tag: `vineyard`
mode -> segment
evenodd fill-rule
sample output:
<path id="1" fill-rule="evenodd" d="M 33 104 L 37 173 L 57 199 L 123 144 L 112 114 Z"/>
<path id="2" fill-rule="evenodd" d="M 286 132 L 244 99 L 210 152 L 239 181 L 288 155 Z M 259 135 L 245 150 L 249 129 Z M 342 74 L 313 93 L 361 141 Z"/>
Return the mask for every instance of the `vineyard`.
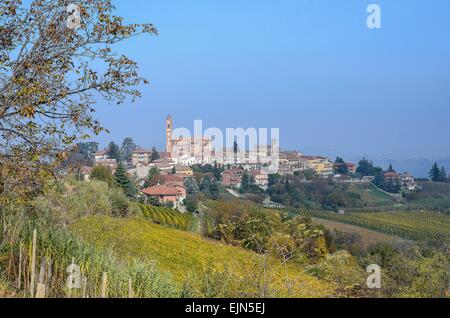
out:
<path id="1" fill-rule="evenodd" d="M 309 211 L 302 209 L 292 208 L 288 210 L 289 214 L 327 220 L 357 226 L 378 232 L 384 234 L 415 241 L 435 240 L 450 241 L 450 216 L 431 212 L 409 212 L 387 213 L 355 213 L 343 215 L 339 215 L 334 213 L 321 211 Z"/>
<path id="2" fill-rule="evenodd" d="M 169 227 L 178 229 L 183 230 L 188 230 L 191 228 L 192 220 L 192 216 L 189 214 L 184 214 L 179 212 L 179 211 L 164 207 L 158 207 L 142 204 L 141 203 L 140 208 L 144 216 L 149 220 L 154 223 Z"/>

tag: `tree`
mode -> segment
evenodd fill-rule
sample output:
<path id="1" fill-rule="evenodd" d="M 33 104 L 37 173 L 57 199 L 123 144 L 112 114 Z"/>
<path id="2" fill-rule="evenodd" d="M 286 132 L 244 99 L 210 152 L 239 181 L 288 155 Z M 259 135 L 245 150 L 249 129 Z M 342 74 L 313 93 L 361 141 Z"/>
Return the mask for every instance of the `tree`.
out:
<path id="1" fill-rule="evenodd" d="M 85 143 L 79 143 L 75 146 L 71 148 L 68 152 L 66 160 L 62 163 L 61 168 L 65 169 L 69 171 L 76 171 L 80 169 L 84 166 L 93 166 L 94 164 L 95 154 L 98 150 L 99 145 L 95 142 L 87 142 Z"/>
<path id="2" fill-rule="evenodd" d="M 188 194 L 195 194 L 199 192 L 199 187 L 197 182 L 195 178 L 189 178 L 185 180 L 184 185 L 186 187 Z"/>
<path id="3" fill-rule="evenodd" d="M 269 177 L 268 186 L 271 187 L 281 182 L 283 178 L 281 174 L 269 174 L 268 179 Z"/>
<path id="4" fill-rule="evenodd" d="M 393 168 L 392 164 L 390 164 L 388 170 L 388 172 L 396 173 L 396 172 Z"/>
<path id="5" fill-rule="evenodd" d="M 128 197 L 133 198 L 135 195 L 135 189 L 131 181 L 128 176 L 124 166 L 122 163 L 119 163 L 114 175 L 114 180 L 115 178 L 116 183 L 123 191 Z"/>
<path id="6" fill-rule="evenodd" d="M 96 142 L 85 142 L 81 143 L 78 143 L 77 146 L 78 152 L 82 155 L 85 160 L 93 164 L 94 163 L 95 155 L 99 150 L 99 144 Z"/>
<path id="7" fill-rule="evenodd" d="M 215 181 L 211 183 L 210 190 L 211 195 L 212 199 L 217 200 L 219 199 L 220 195 L 220 191 L 218 183 Z"/>
<path id="8" fill-rule="evenodd" d="M 125 24 L 123 19 L 115 14 L 115 9 L 110 0 L 95 1 L 87 0 L 63 0 L 31 1 L 9 0 L 0 2 L 0 163 L 2 178 L 9 184 L 8 188 L 28 192 L 39 191 L 45 179 L 58 173 L 57 166 L 67 158 L 66 150 L 75 143 L 90 138 L 91 133 L 97 135 L 106 129 L 94 118 L 95 106 L 99 98 L 112 103 L 122 103 L 128 99 L 133 100 L 141 95 L 137 88 L 142 82 L 149 83 L 138 75 L 138 64 L 126 56 L 117 54 L 116 46 L 127 39 L 143 33 L 157 34 L 156 29 L 150 24 Z M 80 15 L 80 22 L 73 18 Z"/>
<path id="9" fill-rule="evenodd" d="M 446 167 L 442 166 L 440 172 L 440 182 L 448 182 L 446 169 L 444 168 Z"/>
<path id="10" fill-rule="evenodd" d="M 160 157 L 160 156 L 158 152 L 154 146 L 152 149 L 151 158 L 151 162 L 153 162 L 161 158 Z"/>
<path id="11" fill-rule="evenodd" d="M 93 180 L 97 180 L 102 181 L 106 183 L 111 186 L 114 185 L 115 180 L 110 169 L 104 166 L 95 166 L 92 171 L 90 177 Z"/>
<path id="12" fill-rule="evenodd" d="M 200 188 L 200 189 L 204 194 L 208 195 L 210 194 L 211 186 L 211 181 L 209 177 L 208 176 L 204 176 L 201 183 Z"/>
<path id="13" fill-rule="evenodd" d="M 107 155 L 110 159 L 114 159 L 118 161 L 119 163 L 121 160 L 121 155 L 119 146 L 113 142 L 111 142 L 108 147 L 107 151 Z"/>
<path id="14" fill-rule="evenodd" d="M 249 173 L 245 172 L 242 177 L 241 185 L 240 190 L 241 193 L 245 193 L 250 191 L 253 188 L 254 182 L 253 176 L 248 174 Z"/>
<path id="15" fill-rule="evenodd" d="M 159 175 L 159 172 L 157 168 L 155 167 L 154 167 L 149 170 L 145 183 L 144 187 L 145 186 L 147 188 L 153 186 L 157 185 L 155 183 L 154 185 L 155 177 Z"/>
<path id="16" fill-rule="evenodd" d="M 346 163 L 342 158 L 338 157 L 337 157 L 335 162 L 336 172 L 337 173 L 343 175 L 347 175 L 349 174 L 349 170 Z"/>
<path id="17" fill-rule="evenodd" d="M 363 176 L 373 176 L 375 173 L 373 163 L 368 161 L 366 158 L 364 158 L 359 162 L 356 173 L 359 174 Z"/>
<path id="18" fill-rule="evenodd" d="M 374 179 L 373 183 L 382 189 L 384 189 L 385 185 L 385 181 L 383 169 L 381 168 L 374 168 L 373 166 L 372 170 L 373 169 L 372 173 L 375 178 Z"/>
<path id="19" fill-rule="evenodd" d="M 193 213 L 197 211 L 198 207 L 198 203 L 197 199 L 193 196 L 192 195 L 188 195 L 186 199 L 184 200 L 184 204 L 188 212 Z"/>
<path id="20" fill-rule="evenodd" d="M 120 154 L 122 159 L 126 161 L 128 163 L 130 163 L 132 159 L 132 152 L 136 150 L 138 147 L 134 142 L 132 138 L 130 137 L 128 137 L 123 140 L 121 149 L 120 150 Z"/>
<path id="21" fill-rule="evenodd" d="M 441 174 L 442 171 L 439 168 L 436 162 L 435 162 L 430 171 L 429 170 L 429 175 L 430 179 L 434 182 L 440 182 L 441 180 L 442 175 Z"/>

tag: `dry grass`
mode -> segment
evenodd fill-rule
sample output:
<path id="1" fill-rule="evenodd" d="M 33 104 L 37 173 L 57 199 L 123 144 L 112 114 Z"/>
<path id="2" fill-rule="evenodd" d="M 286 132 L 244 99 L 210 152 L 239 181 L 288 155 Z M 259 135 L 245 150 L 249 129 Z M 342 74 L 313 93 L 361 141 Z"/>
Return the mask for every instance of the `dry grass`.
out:
<path id="1" fill-rule="evenodd" d="M 196 234 L 163 227 L 141 219 L 118 219 L 107 217 L 89 217 L 80 220 L 74 224 L 71 230 L 85 240 L 103 248 L 111 248 L 121 257 L 128 260 L 137 259 L 142 259 L 155 262 L 159 269 L 171 273 L 174 280 L 182 285 L 189 281 L 198 290 L 202 288 L 194 285 L 205 279 L 205 273 L 212 277 L 219 275 L 222 281 L 218 282 L 223 288 L 227 288 L 227 292 L 219 295 L 239 297 L 267 296 L 276 297 L 333 297 L 335 289 L 332 284 L 326 283 L 304 273 L 304 269 L 293 264 L 283 265 L 278 261 L 260 255 L 238 247 L 224 245 L 217 242 L 202 240 L 200 236 Z M 208 273 L 208 268 L 213 270 Z"/>

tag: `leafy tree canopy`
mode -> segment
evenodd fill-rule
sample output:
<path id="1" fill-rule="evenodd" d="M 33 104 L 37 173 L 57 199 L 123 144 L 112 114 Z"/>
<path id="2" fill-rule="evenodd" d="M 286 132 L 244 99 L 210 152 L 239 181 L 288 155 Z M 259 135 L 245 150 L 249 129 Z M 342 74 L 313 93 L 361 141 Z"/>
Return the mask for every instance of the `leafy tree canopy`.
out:
<path id="1" fill-rule="evenodd" d="M 125 24 L 122 17 L 115 15 L 115 8 L 110 0 L 79 0 L 75 2 L 71 0 L 37 0 L 31 1 L 9 0 L 0 2 L 0 158 L 1 174 L 9 189 L 19 189 L 25 193 L 38 190 L 44 179 L 55 174 L 57 165 L 66 158 L 66 149 L 76 142 L 90 138 L 90 134 L 98 134 L 106 129 L 94 117 L 96 103 L 100 97 L 109 102 L 121 104 L 128 99 L 133 100 L 141 95 L 137 88 L 145 80 L 139 76 L 137 64 L 126 56 L 117 53 L 116 45 L 131 37 L 144 33 L 158 34 L 152 24 Z M 75 14 L 80 16 L 79 23 L 71 23 Z M 67 13 L 69 5 L 76 9 Z"/>

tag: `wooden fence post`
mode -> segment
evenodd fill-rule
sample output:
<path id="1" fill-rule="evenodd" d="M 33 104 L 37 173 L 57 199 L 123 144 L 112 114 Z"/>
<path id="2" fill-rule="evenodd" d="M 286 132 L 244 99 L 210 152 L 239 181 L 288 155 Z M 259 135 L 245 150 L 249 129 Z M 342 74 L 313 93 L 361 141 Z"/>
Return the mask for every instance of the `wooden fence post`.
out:
<path id="1" fill-rule="evenodd" d="M 134 293 L 132 287 L 132 280 L 130 277 L 128 284 L 128 290 L 129 298 L 134 298 Z"/>
<path id="2" fill-rule="evenodd" d="M 101 298 L 107 298 L 108 280 L 108 274 L 105 272 L 104 271 L 102 278 L 101 294 Z"/>
<path id="3" fill-rule="evenodd" d="M 38 280 L 37 289 L 36 293 L 35 298 L 45 298 L 46 294 L 45 275 L 46 277 L 46 258 L 43 258 L 41 264 Z"/>
<path id="4" fill-rule="evenodd" d="M 31 271 L 30 286 L 30 290 L 31 298 L 34 298 L 35 294 L 35 280 L 36 260 L 36 254 L 37 234 L 37 229 L 33 230 L 32 249 L 32 256 Z"/>
<path id="5" fill-rule="evenodd" d="M 23 254 L 22 247 L 22 242 L 20 242 L 19 249 L 19 265 L 18 282 L 18 288 L 19 292 L 21 288 L 22 270 L 22 252 Z"/>
<path id="6" fill-rule="evenodd" d="M 83 277 L 82 286 L 82 298 L 86 298 L 87 282 L 87 277 Z"/>

